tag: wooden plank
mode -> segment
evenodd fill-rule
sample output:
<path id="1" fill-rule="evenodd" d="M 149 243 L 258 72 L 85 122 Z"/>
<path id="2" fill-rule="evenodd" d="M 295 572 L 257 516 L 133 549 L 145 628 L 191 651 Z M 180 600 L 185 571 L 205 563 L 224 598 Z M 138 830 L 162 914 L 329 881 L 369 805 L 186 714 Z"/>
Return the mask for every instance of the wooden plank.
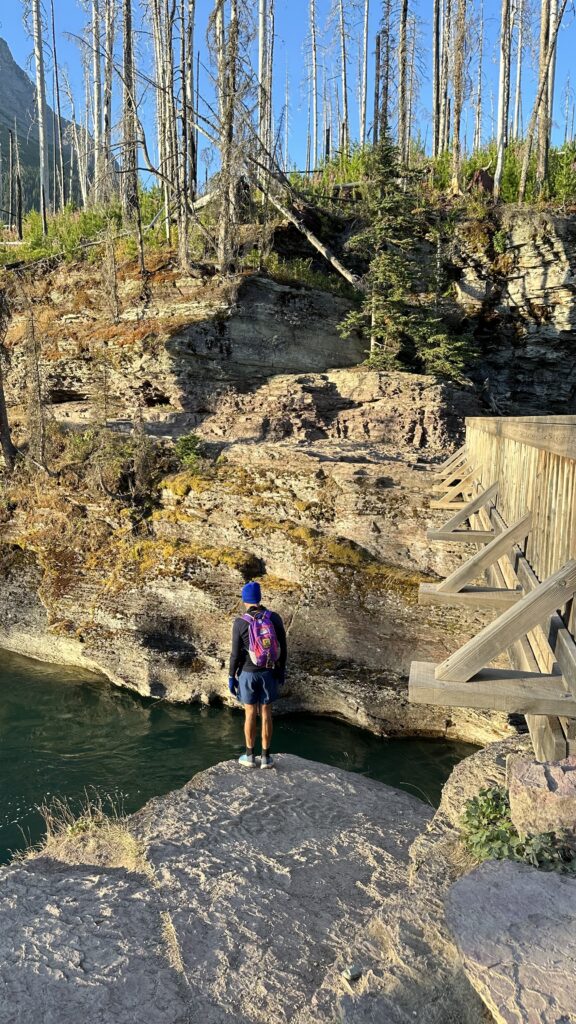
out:
<path id="1" fill-rule="evenodd" d="M 491 609 L 499 612 L 518 602 L 523 596 L 521 589 L 515 590 L 500 588 L 473 586 L 466 587 L 457 592 L 443 592 L 437 585 L 424 583 L 419 586 L 418 601 L 420 605 L 431 605 L 469 608 L 475 610 Z"/>
<path id="2" fill-rule="evenodd" d="M 554 611 L 562 607 L 572 596 L 576 590 L 576 560 L 572 559 L 531 593 L 526 595 L 518 602 L 442 663 L 438 668 L 438 678 L 451 681 L 465 681 L 482 669 L 507 648 L 519 637 L 532 629 Z"/>
<path id="3" fill-rule="evenodd" d="M 462 467 L 455 472 L 452 472 L 438 483 L 433 485 L 432 490 L 435 493 L 443 493 L 447 490 L 452 488 L 465 486 L 473 484 L 476 477 L 476 469 L 466 462 Z"/>
<path id="4" fill-rule="evenodd" d="M 568 754 L 568 746 L 567 741 L 557 716 L 548 716 L 527 714 L 526 719 L 536 759 L 540 761 L 552 761 L 564 759 Z"/>
<path id="5" fill-rule="evenodd" d="M 434 499 L 430 500 L 430 504 L 429 507 L 435 509 L 441 509 L 453 511 L 467 508 L 468 500 L 458 500 L 457 498 L 446 495 L 442 498 L 436 500 Z"/>
<path id="6" fill-rule="evenodd" d="M 451 455 L 441 464 L 435 468 L 435 472 L 441 473 L 445 470 L 449 468 L 454 462 L 465 454 L 466 450 L 466 443 L 465 443 Z"/>
<path id="7" fill-rule="evenodd" d="M 557 612 L 553 612 L 549 620 L 547 632 L 550 638 L 554 655 L 562 672 L 567 687 L 576 698 L 576 641 Z M 514 569 L 521 585 L 525 591 L 532 592 L 540 585 L 540 581 L 519 547 L 515 544 L 507 558 Z M 497 510 L 491 509 L 491 519 L 498 525 L 501 518 Z"/>
<path id="8" fill-rule="evenodd" d="M 561 671 L 567 687 L 576 699 L 576 644 L 570 632 L 564 627 L 557 629 L 553 643 L 553 651 L 559 667 Z"/>
<path id="9" fill-rule="evenodd" d="M 428 540 L 446 542 L 486 543 L 492 540 L 494 536 L 494 531 L 483 531 L 468 529 L 451 531 L 447 531 L 443 529 L 437 530 L 429 529 L 426 535 Z"/>
<path id="10" fill-rule="evenodd" d="M 459 527 L 472 515 L 489 502 L 495 500 L 498 492 L 498 482 L 491 485 L 466 504 L 464 508 L 458 512 L 445 523 L 442 528 L 445 531 L 451 531 Z"/>
<path id="11" fill-rule="evenodd" d="M 526 715 L 526 720 L 536 758 L 541 761 L 561 759 L 567 755 L 567 747 L 565 735 L 558 717 L 538 715 Z M 513 661 L 514 667 L 524 670 L 538 672 L 539 666 L 527 635 L 515 642 L 513 649 Z"/>
<path id="12" fill-rule="evenodd" d="M 566 718 L 561 718 L 560 721 L 567 740 L 570 741 L 576 741 L 576 719 Z"/>
<path id="13" fill-rule="evenodd" d="M 468 682 L 453 681 L 440 678 L 436 675 L 438 667 L 434 663 L 412 662 L 409 680 L 409 698 L 411 702 L 445 706 L 465 707 L 516 713 L 557 716 L 566 715 L 570 717 L 576 713 L 576 700 L 562 688 L 561 676 L 509 670 L 484 669 Z"/>
<path id="14" fill-rule="evenodd" d="M 525 538 L 530 530 L 531 520 L 531 514 L 529 512 L 517 522 L 504 530 L 485 546 L 478 551 L 437 586 L 439 591 L 456 592 L 466 584 L 474 580 L 486 569 L 509 551 L 513 542 Z"/>
<path id="15" fill-rule="evenodd" d="M 545 417 L 523 418 L 511 417 L 495 418 L 491 417 L 483 418 L 466 418 L 467 430 L 477 430 L 494 437 L 516 441 L 523 445 L 539 449 L 567 459 L 576 460 L 576 423 L 572 417 Z"/>

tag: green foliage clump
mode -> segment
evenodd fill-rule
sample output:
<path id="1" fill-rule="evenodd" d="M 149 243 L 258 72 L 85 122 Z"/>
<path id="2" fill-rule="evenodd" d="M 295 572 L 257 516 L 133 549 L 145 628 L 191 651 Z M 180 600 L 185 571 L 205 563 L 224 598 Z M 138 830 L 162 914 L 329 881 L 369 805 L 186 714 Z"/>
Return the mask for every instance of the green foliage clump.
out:
<path id="1" fill-rule="evenodd" d="M 520 141 L 511 141 L 506 150 L 501 183 L 500 200 L 505 203 L 514 203 L 518 201 L 519 188 L 524 150 L 524 143 Z M 471 154 L 462 161 L 461 180 L 465 191 L 477 170 L 484 169 L 494 176 L 497 158 L 496 142 L 492 141 L 480 150 Z M 432 185 L 439 194 L 450 191 L 452 175 L 452 152 L 444 152 L 432 161 Z M 534 153 L 530 160 L 525 201 L 532 202 L 537 199 L 536 178 L 536 157 Z M 472 212 L 471 206 L 482 195 L 472 190 L 466 192 L 459 201 L 469 216 Z M 551 151 L 551 164 L 554 159 L 554 151 Z M 556 190 L 552 187 L 549 192 L 554 195 Z M 483 201 L 490 201 L 490 197 L 486 196 Z"/>
<path id="2" fill-rule="evenodd" d="M 320 162 L 319 166 L 313 173 L 304 177 L 300 172 L 294 172 L 289 176 L 292 185 L 300 192 L 306 192 L 310 195 L 325 198 L 330 197 L 332 189 L 335 185 L 353 182 L 360 182 L 369 178 L 371 147 L 354 144 L 347 154 L 343 151 L 328 159 Z"/>
<path id="3" fill-rule="evenodd" d="M 314 269 L 312 258 L 300 258 L 284 259 L 275 252 L 262 255 L 258 250 L 254 249 L 242 258 L 242 266 L 248 269 L 263 269 L 275 280 L 281 283 L 308 287 L 329 292 L 352 300 L 357 294 L 350 284 L 337 274 L 324 273 Z"/>
<path id="4" fill-rule="evenodd" d="M 565 873 L 576 873 L 576 845 L 570 837 L 553 833 L 530 834 L 520 835 L 511 821 L 508 793 L 503 785 L 481 789 L 477 796 L 467 800 L 461 822 L 461 836 L 467 850 L 479 861 L 490 859 L 506 859 L 529 864 L 543 870 Z"/>
<path id="5" fill-rule="evenodd" d="M 82 432 L 71 431 L 66 438 L 66 453 L 68 458 L 75 462 L 83 463 L 92 455 L 98 444 L 98 431 L 94 428 L 89 428 Z"/>
<path id="6" fill-rule="evenodd" d="M 24 230 L 25 247 L 31 258 L 63 253 L 67 259 L 78 258 L 83 244 L 111 231 L 115 233 L 119 230 L 122 220 L 120 207 L 114 203 L 104 208 L 90 208 L 76 211 L 70 204 L 62 211 L 48 220 L 48 233 L 45 237 L 42 232 L 42 222 L 40 214 L 36 211 L 31 211 L 25 219 Z"/>
<path id="7" fill-rule="evenodd" d="M 83 431 L 63 431 L 57 427 L 49 432 L 49 442 L 47 452 L 48 463 L 61 479 L 75 483 L 77 488 L 100 497 L 104 493 L 125 503 L 147 507 L 155 493 L 155 486 L 171 466 L 171 458 L 157 442 L 140 431 L 134 431 L 129 437 L 105 427 L 91 427 Z"/>
<path id="8" fill-rule="evenodd" d="M 497 254 L 502 254 L 506 251 L 508 240 L 507 232 L 502 227 L 495 232 L 492 240 L 494 249 Z"/>
<path id="9" fill-rule="evenodd" d="M 550 155 L 549 167 L 550 189 L 552 195 L 564 205 L 576 203 L 576 142 L 566 142 L 563 147 L 552 151 Z"/>
<path id="10" fill-rule="evenodd" d="M 190 471 L 195 472 L 200 472 L 202 464 L 202 460 L 200 452 L 201 442 L 200 438 L 193 433 L 180 436 L 175 443 L 175 453 L 181 465 Z"/>

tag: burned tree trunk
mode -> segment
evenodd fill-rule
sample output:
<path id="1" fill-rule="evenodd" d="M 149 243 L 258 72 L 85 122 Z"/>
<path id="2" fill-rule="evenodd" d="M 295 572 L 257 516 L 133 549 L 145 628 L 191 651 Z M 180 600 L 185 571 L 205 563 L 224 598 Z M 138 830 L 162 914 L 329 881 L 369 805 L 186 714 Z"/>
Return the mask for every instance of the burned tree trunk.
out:
<path id="1" fill-rule="evenodd" d="M 3 353 L 3 345 L 10 317 L 10 310 L 4 292 L 0 290 L 0 445 L 4 459 L 5 467 L 8 473 L 12 473 L 14 468 L 17 455 L 17 450 L 12 441 L 5 396 L 2 359 Z"/>

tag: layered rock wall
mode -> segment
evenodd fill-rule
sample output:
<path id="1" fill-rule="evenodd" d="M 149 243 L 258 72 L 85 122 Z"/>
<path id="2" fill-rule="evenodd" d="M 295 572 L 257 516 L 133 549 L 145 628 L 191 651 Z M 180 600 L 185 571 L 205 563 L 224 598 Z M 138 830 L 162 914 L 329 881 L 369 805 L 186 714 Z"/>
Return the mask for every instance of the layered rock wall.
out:
<path id="1" fill-rule="evenodd" d="M 576 218 L 572 215 L 506 206 L 495 210 L 491 217 L 465 223 L 458 228 L 452 249 L 453 265 L 456 269 L 455 289 L 457 302 L 469 317 L 475 338 L 477 362 L 472 372 L 493 410 L 505 414 L 574 413 L 576 409 L 576 373 L 573 356 L 576 333 Z"/>

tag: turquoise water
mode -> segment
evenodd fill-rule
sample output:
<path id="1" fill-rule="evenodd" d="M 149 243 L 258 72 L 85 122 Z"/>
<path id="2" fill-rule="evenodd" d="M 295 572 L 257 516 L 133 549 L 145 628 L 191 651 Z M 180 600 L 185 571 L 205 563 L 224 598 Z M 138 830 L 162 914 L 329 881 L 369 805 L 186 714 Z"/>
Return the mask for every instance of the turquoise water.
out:
<path id="1" fill-rule="evenodd" d="M 77 670 L 67 670 L 0 651 L 0 863 L 9 859 L 10 853 L 42 838 L 43 824 L 37 806 L 56 797 L 65 797 L 76 807 L 96 791 L 127 813 L 139 809 L 147 800 L 184 784 L 194 774 L 243 750 L 242 713 L 231 709 L 171 705 L 163 702 L 141 699 Z M 384 739 L 332 719 L 302 716 L 276 718 L 273 749 L 332 764 L 404 789 L 436 805 L 441 787 L 455 764 L 476 749 L 468 744 L 420 739 Z"/>

